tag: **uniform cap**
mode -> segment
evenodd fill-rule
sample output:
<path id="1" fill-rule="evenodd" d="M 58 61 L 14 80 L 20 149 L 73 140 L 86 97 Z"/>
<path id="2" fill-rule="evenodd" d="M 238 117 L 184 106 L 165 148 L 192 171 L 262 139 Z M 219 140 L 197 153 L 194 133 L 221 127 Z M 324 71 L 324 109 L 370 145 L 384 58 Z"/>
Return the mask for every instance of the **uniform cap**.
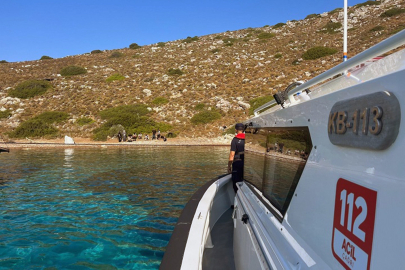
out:
<path id="1" fill-rule="evenodd" d="M 238 130 L 243 130 L 244 128 L 244 124 L 240 123 L 238 123 L 235 125 L 235 129 Z"/>

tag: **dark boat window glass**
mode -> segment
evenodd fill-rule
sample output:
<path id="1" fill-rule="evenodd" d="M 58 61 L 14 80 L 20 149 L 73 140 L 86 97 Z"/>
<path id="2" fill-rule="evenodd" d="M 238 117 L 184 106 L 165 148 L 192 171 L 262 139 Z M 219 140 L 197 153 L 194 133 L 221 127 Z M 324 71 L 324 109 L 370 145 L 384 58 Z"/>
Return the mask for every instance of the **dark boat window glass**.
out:
<path id="1" fill-rule="evenodd" d="M 246 129 L 245 149 L 244 170 L 244 178 L 257 188 L 261 190 L 263 183 L 265 160 L 266 146 L 267 130 L 261 129 Z"/>
<path id="2" fill-rule="evenodd" d="M 286 129 L 280 128 L 263 128 L 259 129 L 251 128 L 246 129 L 245 160 L 244 179 L 257 188 L 263 195 L 279 213 L 273 213 L 284 216 L 286 212 L 304 168 L 308 157 L 312 148 L 312 144 L 308 128 L 303 127 L 301 128 L 290 128 Z"/>

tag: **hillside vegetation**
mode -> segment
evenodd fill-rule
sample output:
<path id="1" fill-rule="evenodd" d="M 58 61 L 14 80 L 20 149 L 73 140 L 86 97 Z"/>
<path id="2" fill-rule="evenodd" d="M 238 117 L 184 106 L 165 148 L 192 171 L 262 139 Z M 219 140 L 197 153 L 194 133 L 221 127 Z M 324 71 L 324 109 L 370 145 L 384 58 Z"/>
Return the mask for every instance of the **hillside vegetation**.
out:
<path id="1" fill-rule="evenodd" d="M 1 134 L 11 137 L 26 137 L 61 136 L 66 135 L 104 140 L 122 127 L 129 132 L 150 133 L 152 129 L 159 128 L 164 132 L 171 132 L 181 137 L 216 137 L 222 134 L 224 126 L 231 127 L 235 122 L 247 119 L 254 109 L 270 100 L 275 92 L 298 80 L 308 80 L 341 62 L 342 56 L 342 31 L 343 13 L 340 8 L 319 14 L 309 14 L 305 19 L 288 21 L 256 28 L 249 28 L 197 37 L 192 34 L 184 39 L 141 46 L 134 42 L 126 48 L 102 52 L 96 48 L 86 54 L 54 59 L 44 56 L 41 60 L 11 63 L 2 59 L 0 67 L 0 119 Z M 377 4 L 370 1 L 349 8 L 349 58 L 405 28 L 405 1 L 386 0 Z M 46 112 L 64 112 L 64 121 L 52 121 L 36 117 Z"/>

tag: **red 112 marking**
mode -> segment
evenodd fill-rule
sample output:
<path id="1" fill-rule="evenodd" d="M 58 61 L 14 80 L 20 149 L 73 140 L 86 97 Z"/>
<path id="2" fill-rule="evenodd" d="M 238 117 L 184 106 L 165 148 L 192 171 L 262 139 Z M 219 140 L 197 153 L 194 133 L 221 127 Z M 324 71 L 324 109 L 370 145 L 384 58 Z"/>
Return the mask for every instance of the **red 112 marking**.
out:
<path id="1" fill-rule="evenodd" d="M 346 211 L 346 205 L 348 205 L 348 212 L 347 229 L 349 232 L 353 232 L 353 234 L 364 242 L 365 240 L 365 232 L 358 227 L 363 223 L 367 216 L 367 204 L 364 198 L 359 195 L 354 202 L 354 195 L 355 194 L 351 193 L 347 195 L 347 191 L 345 189 L 340 192 L 340 199 L 342 203 L 340 220 L 340 224 L 344 227 L 345 223 Z M 360 214 L 355 218 L 354 223 L 352 222 L 353 218 L 353 211 L 354 203 L 357 209 L 361 208 Z"/>

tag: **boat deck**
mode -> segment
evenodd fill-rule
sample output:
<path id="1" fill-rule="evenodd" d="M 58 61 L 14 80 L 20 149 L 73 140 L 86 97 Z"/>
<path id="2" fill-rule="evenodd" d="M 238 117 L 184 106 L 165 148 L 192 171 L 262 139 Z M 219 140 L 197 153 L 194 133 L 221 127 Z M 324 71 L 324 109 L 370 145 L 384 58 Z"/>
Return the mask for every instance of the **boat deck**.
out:
<path id="1" fill-rule="evenodd" d="M 207 270 L 221 270 L 226 269 L 233 270 L 235 269 L 233 249 L 233 230 L 232 209 L 229 209 L 222 215 L 215 225 L 211 232 L 211 237 L 214 248 L 206 248 L 204 249 L 202 269 Z"/>

